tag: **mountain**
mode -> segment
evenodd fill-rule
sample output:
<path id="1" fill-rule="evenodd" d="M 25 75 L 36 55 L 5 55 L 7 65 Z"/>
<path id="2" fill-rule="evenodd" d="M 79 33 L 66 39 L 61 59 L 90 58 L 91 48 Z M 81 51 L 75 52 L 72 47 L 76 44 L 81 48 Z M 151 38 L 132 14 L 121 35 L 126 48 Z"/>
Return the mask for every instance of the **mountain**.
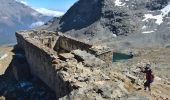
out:
<path id="1" fill-rule="evenodd" d="M 170 7 L 170 0 L 79 0 L 60 18 L 54 18 L 43 26 L 42 28 L 52 31 L 60 31 L 64 33 L 80 39 L 82 40 L 85 39 L 84 41 L 97 42 L 102 40 L 108 42 L 107 45 L 111 45 L 114 46 L 118 45 L 127 46 L 136 46 L 140 47 L 147 46 L 164 46 L 170 44 Z"/>
<path id="2" fill-rule="evenodd" d="M 43 15 L 39 13 L 33 9 L 21 3 L 20 3 L 15 0 L 0 0 L 0 44 L 14 43 L 16 42 L 15 37 L 15 31 L 19 30 L 28 29 L 34 27 L 38 25 L 42 25 L 42 24 L 47 21 L 52 17 L 48 17 Z"/>

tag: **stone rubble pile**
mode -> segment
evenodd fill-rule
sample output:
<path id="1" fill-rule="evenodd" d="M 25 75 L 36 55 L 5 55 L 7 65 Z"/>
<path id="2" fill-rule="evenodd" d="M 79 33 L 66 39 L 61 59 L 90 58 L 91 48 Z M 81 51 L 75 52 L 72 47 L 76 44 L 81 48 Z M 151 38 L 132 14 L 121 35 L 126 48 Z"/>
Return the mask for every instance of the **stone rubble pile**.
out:
<path id="1" fill-rule="evenodd" d="M 107 72 L 104 72 L 101 67 L 96 67 L 90 66 L 92 67 L 86 66 L 88 65 L 83 62 L 78 62 L 77 59 L 73 58 L 70 58 L 65 61 L 66 62 L 61 61 L 58 59 L 53 60 L 53 63 L 56 68 L 57 73 L 65 80 L 63 81 L 68 81 L 73 89 L 69 97 L 75 99 L 73 100 L 78 100 L 79 98 L 86 99 L 94 100 L 105 99 L 113 99 L 122 98 L 130 94 L 130 92 L 131 92 L 138 89 L 139 84 L 137 83 L 138 78 L 129 73 L 128 75 L 127 73 L 125 74 L 111 71 Z M 68 98 L 68 96 L 65 97 L 60 100 L 62 100 Z"/>

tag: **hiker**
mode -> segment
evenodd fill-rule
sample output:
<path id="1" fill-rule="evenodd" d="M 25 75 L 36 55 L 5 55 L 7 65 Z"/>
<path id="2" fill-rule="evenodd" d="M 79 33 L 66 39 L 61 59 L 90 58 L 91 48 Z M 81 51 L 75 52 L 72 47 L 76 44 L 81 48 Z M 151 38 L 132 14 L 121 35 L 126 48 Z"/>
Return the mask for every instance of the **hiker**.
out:
<path id="1" fill-rule="evenodd" d="M 150 92 L 151 90 L 150 86 L 154 79 L 154 76 L 151 69 L 151 65 L 150 64 L 146 64 L 146 65 L 144 69 L 141 67 L 140 66 L 141 72 L 142 72 L 146 74 L 146 82 L 144 84 L 144 90 L 146 90 L 147 86 Z"/>

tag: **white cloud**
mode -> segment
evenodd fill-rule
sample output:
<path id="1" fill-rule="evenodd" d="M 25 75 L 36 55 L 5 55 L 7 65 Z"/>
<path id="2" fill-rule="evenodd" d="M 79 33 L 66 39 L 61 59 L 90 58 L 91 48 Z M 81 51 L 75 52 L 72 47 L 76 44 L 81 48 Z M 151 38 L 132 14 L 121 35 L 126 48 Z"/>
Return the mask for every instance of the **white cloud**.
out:
<path id="1" fill-rule="evenodd" d="M 36 11 L 44 15 L 49 16 L 58 17 L 63 15 L 64 13 L 65 12 L 55 11 L 44 8 L 34 8 Z"/>
<path id="2" fill-rule="evenodd" d="M 22 3 L 26 5 L 27 5 L 27 2 L 25 1 L 19 1 Z"/>
<path id="3" fill-rule="evenodd" d="M 16 1 L 21 3 L 25 5 L 29 5 L 28 4 L 26 0 L 16 0 Z"/>
<path id="4" fill-rule="evenodd" d="M 7 20 L 10 18 L 6 16 L 2 16 L 1 18 L 0 16 L 0 19 Z"/>
<path id="5" fill-rule="evenodd" d="M 32 28 L 40 26 L 44 24 L 45 23 L 41 21 L 37 21 L 39 22 L 32 23 L 30 27 Z"/>
<path id="6" fill-rule="evenodd" d="M 53 17 L 59 17 L 65 14 L 64 13 L 64 12 L 59 11 L 51 10 L 44 8 L 38 8 L 30 6 L 30 7 L 38 12 L 38 13 L 33 13 L 33 16 L 35 16 L 39 13 L 44 14 L 42 15 Z M 27 2 L 27 0 L 14 0 L 16 1 L 28 6 L 29 6 Z"/>
<path id="7" fill-rule="evenodd" d="M 44 8 L 38 8 L 29 6 L 32 7 L 31 8 L 42 14 L 46 16 L 54 17 L 58 17 L 64 15 L 64 12 L 51 10 Z M 16 0 L 16 1 L 28 6 L 30 5 L 28 5 L 27 0 Z M 32 14 L 35 16 L 38 14 L 34 13 Z"/>
<path id="8" fill-rule="evenodd" d="M 37 12 L 33 12 L 32 15 L 34 16 L 38 16 L 40 14 Z"/>

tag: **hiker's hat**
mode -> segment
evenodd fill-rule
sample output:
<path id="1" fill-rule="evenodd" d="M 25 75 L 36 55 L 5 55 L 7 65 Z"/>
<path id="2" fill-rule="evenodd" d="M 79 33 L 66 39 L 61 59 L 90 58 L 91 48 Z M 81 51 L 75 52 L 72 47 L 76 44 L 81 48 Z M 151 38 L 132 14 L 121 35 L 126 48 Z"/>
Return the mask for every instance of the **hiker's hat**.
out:
<path id="1" fill-rule="evenodd" d="M 151 65 L 150 64 L 146 64 L 145 69 L 150 69 Z"/>

